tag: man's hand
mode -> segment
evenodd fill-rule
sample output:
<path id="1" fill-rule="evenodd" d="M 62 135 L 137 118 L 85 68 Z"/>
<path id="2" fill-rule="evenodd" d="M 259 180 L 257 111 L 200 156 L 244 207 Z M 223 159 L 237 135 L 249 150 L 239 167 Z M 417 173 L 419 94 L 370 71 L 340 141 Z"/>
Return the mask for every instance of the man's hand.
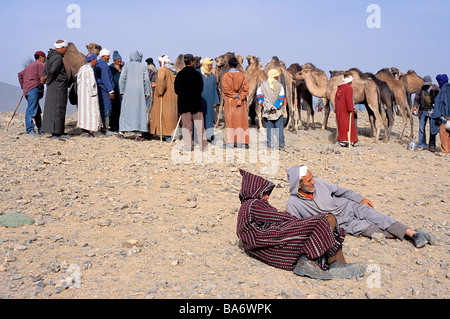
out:
<path id="1" fill-rule="evenodd" d="M 374 208 L 373 204 L 372 203 L 369 199 L 366 198 L 364 199 L 359 203 L 362 203 L 368 206 L 369 207 Z"/>
<path id="2" fill-rule="evenodd" d="M 114 100 L 114 93 L 109 93 L 109 96 L 110 100 Z"/>

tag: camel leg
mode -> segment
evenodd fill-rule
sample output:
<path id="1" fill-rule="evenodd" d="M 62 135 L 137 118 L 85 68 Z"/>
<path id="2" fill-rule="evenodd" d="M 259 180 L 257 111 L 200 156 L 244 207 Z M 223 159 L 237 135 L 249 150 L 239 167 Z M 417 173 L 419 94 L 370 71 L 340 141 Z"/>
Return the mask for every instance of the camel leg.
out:
<path id="1" fill-rule="evenodd" d="M 219 112 L 216 123 L 214 127 L 216 129 L 218 126 L 220 121 L 224 106 L 224 101 L 222 98 L 222 100 L 219 107 Z"/>
<path id="2" fill-rule="evenodd" d="M 407 122 L 407 117 L 406 110 L 402 107 L 398 106 L 398 108 L 401 114 L 403 121 L 402 127 L 400 135 L 398 139 L 401 140 L 402 140 L 404 132 L 406 128 Z"/>
<path id="3" fill-rule="evenodd" d="M 327 103 L 324 103 L 324 117 L 323 124 L 321 129 L 324 130 L 328 129 L 327 128 L 328 121 L 331 110 L 330 105 L 330 101 L 327 101 Z M 334 105 L 333 108 L 334 110 Z"/>

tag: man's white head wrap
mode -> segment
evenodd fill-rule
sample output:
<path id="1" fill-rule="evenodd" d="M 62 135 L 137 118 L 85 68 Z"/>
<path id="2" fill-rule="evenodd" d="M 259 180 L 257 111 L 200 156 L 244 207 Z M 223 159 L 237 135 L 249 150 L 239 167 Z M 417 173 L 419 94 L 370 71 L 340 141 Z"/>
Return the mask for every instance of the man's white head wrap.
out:
<path id="1" fill-rule="evenodd" d="M 169 56 L 165 55 L 163 55 L 157 59 L 159 60 L 157 61 L 162 62 L 160 63 L 164 66 L 166 63 L 170 63 L 170 59 Z"/>
<path id="2" fill-rule="evenodd" d="M 68 47 L 68 42 L 66 41 L 64 41 L 60 43 L 55 43 L 54 45 L 55 49 L 60 49 L 64 47 Z"/>
<path id="3" fill-rule="evenodd" d="M 99 54 L 99 58 L 100 58 L 104 56 L 109 56 L 111 55 L 110 51 L 106 49 L 102 49 Z"/>
<path id="4" fill-rule="evenodd" d="M 353 77 L 351 76 L 347 76 L 349 77 L 344 77 L 343 80 L 342 84 L 347 84 L 352 82 L 353 81 Z"/>
<path id="5" fill-rule="evenodd" d="M 305 175 L 306 177 L 306 175 L 308 171 L 308 167 L 306 166 L 300 166 L 299 171 L 299 180 L 301 180 Z"/>

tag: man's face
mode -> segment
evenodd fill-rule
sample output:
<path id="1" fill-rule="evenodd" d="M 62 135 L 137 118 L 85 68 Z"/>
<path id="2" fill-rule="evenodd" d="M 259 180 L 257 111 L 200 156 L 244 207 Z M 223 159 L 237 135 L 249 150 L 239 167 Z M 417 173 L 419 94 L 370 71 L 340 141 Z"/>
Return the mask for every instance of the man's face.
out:
<path id="1" fill-rule="evenodd" d="M 95 59 L 90 62 L 90 63 L 92 67 L 95 67 L 97 63 L 97 59 Z"/>
<path id="2" fill-rule="evenodd" d="M 59 52 L 63 55 L 67 52 L 67 47 L 63 47 L 56 50 Z"/>
<path id="3" fill-rule="evenodd" d="M 315 185 L 314 187 L 315 182 L 312 174 L 308 169 L 306 176 L 303 177 L 300 181 L 299 190 L 300 190 L 306 193 L 310 194 L 314 193 L 315 189 Z"/>
<path id="4" fill-rule="evenodd" d="M 39 60 L 40 62 L 45 63 L 46 59 L 45 57 L 41 56 L 40 55 Z"/>
<path id="5" fill-rule="evenodd" d="M 110 56 L 108 55 L 106 55 L 102 57 L 103 60 L 108 63 L 110 59 Z"/>
<path id="6" fill-rule="evenodd" d="M 122 59 L 117 59 L 119 60 L 115 60 L 114 63 L 116 66 L 121 66 L 122 62 Z"/>

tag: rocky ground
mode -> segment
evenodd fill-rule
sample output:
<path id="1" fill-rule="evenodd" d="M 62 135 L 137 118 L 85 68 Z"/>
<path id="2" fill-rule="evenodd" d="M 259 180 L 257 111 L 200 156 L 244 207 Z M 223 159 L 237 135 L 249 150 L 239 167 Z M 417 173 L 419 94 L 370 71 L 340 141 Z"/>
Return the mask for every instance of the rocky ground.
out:
<path id="1" fill-rule="evenodd" d="M 449 203 L 449 157 L 427 151 L 407 151 L 408 138 L 397 140 L 402 119 L 397 116 L 390 142 L 375 144 L 373 139 L 368 137 L 369 127 L 366 112 L 361 112 L 358 124 L 362 146 L 346 150 L 334 144 L 335 122 L 332 113 L 329 130 L 300 130 L 297 135 L 286 131 L 287 151 L 267 156 L 247 150 L 242 153 L 243 158 L 188 159 L 176 155 L 177 144 L 162 143 L 158 140 L 139 142 L 129 139 L 119 140 L 114 135 L 104 139 L 84 138 L 76 128 L 76 114 L 67 118 L 67 130 L 71 139 L 58 140 L 30 137 L 24 134 L 23 114 L 16 114 L 8 131 L 4 130 L 13 113 L 0 113 L 0 177 L 0 216 L 12 212 L 22 213 L 34 219 L 36 223 L 16 228 L 0 227 L 0 298 L 7 299 L 194 299 L 258 299 L 372 299 L 408 299 L 449 298 L 449 249 L 450 235 L 448 211 Z M 365 262 L 369 267 L 366 276 L 357 280 L 318 281 L 297 276 L 291 272 L 275 269 L 249 257 L 241 249 L 235 233 L 241 178 L 239 168 L 264 176 L 278 185 L 270 199 L 272 205 L 282 210 L 289 196 L 289 188 L 285 169 L 298 164 L 308 165 L 315 175 L 366 195 L 380 211 L 414 228 L 421 227 L 434 233 L 437 239 L 436 245 L 417 249 L 407 241 L 346 237 L 344 252 L 350 262 Z M 321 121 L 323 116 L 320 112 L 316 117 Z"/>

